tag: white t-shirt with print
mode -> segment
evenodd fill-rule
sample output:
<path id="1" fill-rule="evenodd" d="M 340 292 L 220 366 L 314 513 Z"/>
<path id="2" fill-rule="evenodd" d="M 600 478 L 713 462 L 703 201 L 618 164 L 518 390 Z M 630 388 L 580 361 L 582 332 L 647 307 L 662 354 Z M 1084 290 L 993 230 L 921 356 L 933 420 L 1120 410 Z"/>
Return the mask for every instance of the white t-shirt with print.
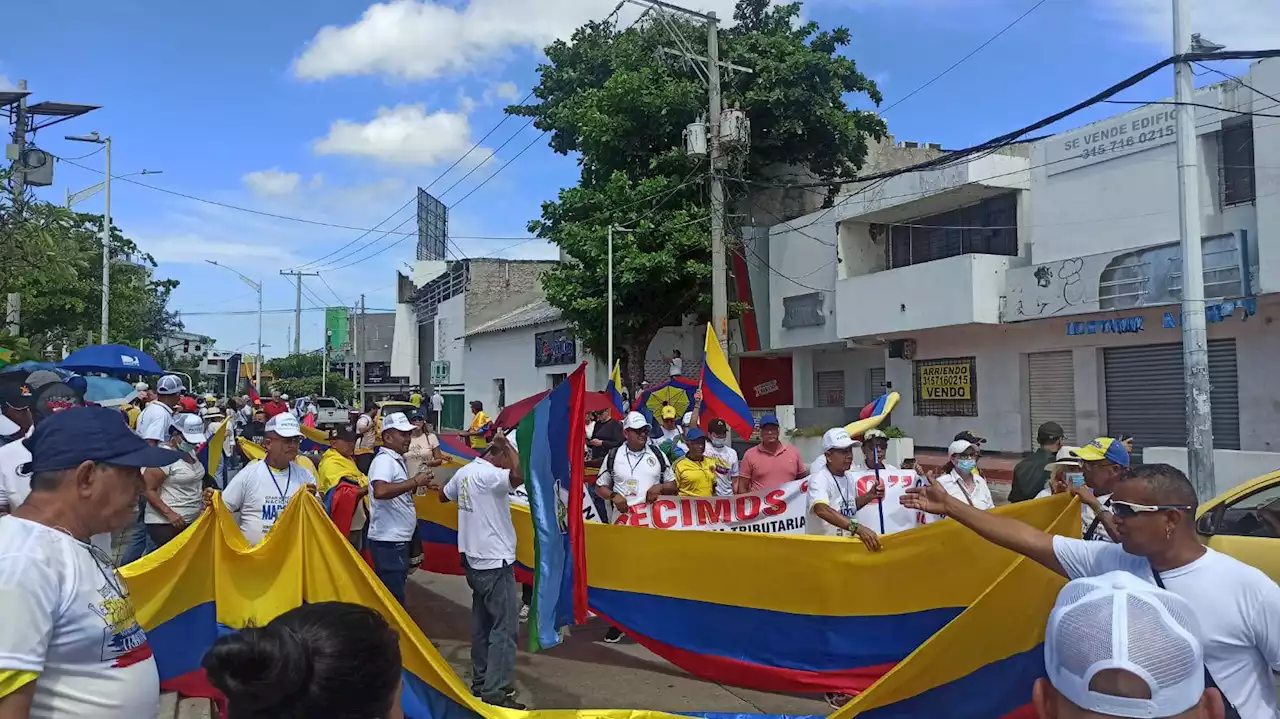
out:
<path id="1" fill-rule="evenodd" d="M 469 567 L 478 570 L 500 569 L 504 564 L 514 564 L 516 556 L 516 536 L 511 517 L 510 502 L 510 471 L 495 466 L 482 457 L 472 461 L 457 471 L 445 486 L 444 496 L 458 505 L 459 539 L 459 550 L 466 558 Z"/>
<path id="2" fill-rule="evenodd" d="M 901 500 L 908 489 L 918 486 L 923 481 L 914 471 L 904 470 L 884 462 L 879 474 L 885 489 L 885 499 L 869 502 L 855 514 L 857 521 L 880 534 L 890 534 L 914 528 L 921 525 L 919 513 L 902 505 Z M 876 471 L 865 468 L 858 468 L 851 471 L 857 497 L 871 492 L 876 482 Z M 883 503 L 883 529 L 881 525 L 881 503 Z"/>
<path id="3" fill-rule="evenodd" d="M 140 415 L 137 424 L 137 434 L 146 440 L 154 440 L 164 444 L 170 437 L 170 430 L 173 418 L 173 412 L 168 406 L 157 400 L 147 404 Z"/>
<path id="4" fill-rule="evenodd" d="M 664 473 L 655 448 L 647 446 L 638 452 L 633 452 L 625 443 L 616 449 L 612 475 L 608 469 L 607 458 L 596 479 L 596 485 L 609 488 L 625 497 L 629 505 L 644 502 L 650 487 L 667 482 L 675 482 L 674 474 L 668 462 Z M 611 519 L 616 518 L 616 509 L 610 505 Z"/>
<path id="5" fill-rule="evenodd" d="M 308 484 L 316 484 L 317 480 L 309 471 L 295 461 L 283 470 L 272 469 L 263 459 L 252 462 L 233 477 L 223 492 L 223 500 L 230 511 L 238 515 L 238 525 L 251 546 L 261 542 L 276 521 L 291 497 Z"/>
<path id="6" fill-rule="evenodd" d="M 376 499 L 373 494 L 373 482 L 399 483 L 409 480 L 404 457 L 385 446 L 378 450 L 370 465 L 368 474 L 370 485 L 370 513 L 368 539 L 372 541 L 389 542 L 408 542 L 411 538 L 417 522 L 413 491 L 406 492 L 389 499 Z"/>
<path id="7" fill-rule="evenodd" d="M 30 717 L 92 717 L 96 719 L 133 719 L 157 716 L 160 678 L 145 633 L 138 624 L 125 584 L 113 567 L 97 560 L 86 545 L 53 528 L 15 517 L 0 517 L 0 603 L 5 617 L 0 622 L 0 678 L 9 672 L 33 672 L 38 674 Z"/>
<path id="8" fill-rule="evenodd" d="M 850 471 L 837 477 L 824 466 L 809 475 L 807 482 L 808 513 L 806 517 L 806 534 L 830 536 L 851 536 L 847 529 L 835 527 L 816 515 L 814 510 L 819 505 L 824 503 L 846 518 L 854 518 L 856 514 L 856 489 Z"/>
<path id="9" fill-rule="evenodd" d="M 708 440 L 706 444 L 705 455 L 717 460 L 716 470 L 715 491 L 715 496 L 733 496 L 733 478 L 738 476 L 740 459 L 738 453 L 732 446 L 716 447 Z"/>
<path id="10" fill-rule="evenodd" d="M 156 492 L 166 505 L 189 523 L 199 516 L 203 510 L 203 480 L 206 473 L 203 464 L 198 461 L 190 462 L 183 458 L 161 469 L 165 475 L 165 479 Z M 144 524 L 169 524 L 167 520 L 148 502 L 144 512 Z"/>
<path id="11" fill-rule="evenodd" d="M 7 506 L 9 512 L 16 510 L 26 499 L 31 492 L 30 475 L 22 472 L 20 468 L 32 460 L 31 454 L 23 442 L 19 440 L 0 446 L 0 507 Z M 91 537 L 92 544 L 107 553 L 111 553 L 111 533 L 101 533 Z M 31 434 L 34 428 L 28 430 L 27 437 Z"/>
<path id="12" fill-rule="evenodd" d="M 1201 625 L 1205 664 L 1222 693 L 1245 718 L 1273 719 L 1279 716 L 1273 671 L 1280 671 L 1280 586 L 1259 570 L 1212 549 L 1206 549 L 1205 554 L 1195 561 L 1177 569 L 1161 572 L 1161 578 L 1167 590 L 1179 595 L 1191 605 Z M 1054 553 L 1070 579 L 1098 576 L 1117 570 L 1125 571 L 1145 581 L 1156 584 L 1148 559 L 1126 553 L 1121 545 L 1054 536 Z"/>

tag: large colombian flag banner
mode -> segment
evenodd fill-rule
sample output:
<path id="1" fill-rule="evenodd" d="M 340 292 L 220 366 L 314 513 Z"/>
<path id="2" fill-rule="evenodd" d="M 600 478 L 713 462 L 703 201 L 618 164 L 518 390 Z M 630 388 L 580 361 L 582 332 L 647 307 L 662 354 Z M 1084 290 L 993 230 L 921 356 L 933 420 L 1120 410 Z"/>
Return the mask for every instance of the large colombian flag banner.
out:
<path id="1" fill-rule="evenodd" d="M 530 611 L 528 634 L 531 652 L 550 648 L 560 644 L 560 629 L 587 620 L 587 593 L 582 506 L 583 502 L 584 464 L 580 459 L 586 445 L 585 427 L 581 419 L 585 413 L 585 362 L 533 407 L 517 426 L 517 445 L 520 449 L 520 462 L 529 504 L 528 515 L 532 522 L 534 550 L 534 591 Z"/>

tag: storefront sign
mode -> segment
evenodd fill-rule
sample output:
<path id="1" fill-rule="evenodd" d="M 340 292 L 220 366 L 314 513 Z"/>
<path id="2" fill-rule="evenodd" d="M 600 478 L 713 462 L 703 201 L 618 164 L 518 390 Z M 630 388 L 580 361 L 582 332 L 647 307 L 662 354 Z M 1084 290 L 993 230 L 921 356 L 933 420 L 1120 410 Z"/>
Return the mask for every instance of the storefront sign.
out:
<path id="1" fill-rule="evenodd" d="M 743 356 L 739 358 L 739 383 L 749 407 L 771 409 L 779 405 L 793 404 L 793 366 L 791 357 L 779 357 L 775 358 Z"/>
<path id="2" fill-rule="evenodd" d="M 677 530 L 701 530 L 791 534 L 804 534 L 807 510 L 807 480 L 797 480 L 783 485 L 775 490 L 724 497 L 683 497 L 663 496 L 651 504 L 643 502 L 632 505 L 626 514 L 619 516 L 611 507 L 610 512 L 612 523 L 624 525 Z"/>
<path id="3" fill-rule="evenodd" d="M 929 364 L 916 364 L 922 400 L 968 400 L 973 398 L 972 389 L 971 364 L 969 359 L 951 361 L 941 361 L 931 360 Z"/>
<path id="4" fill-rule="evenodd" d="M 1125 334 L 1136 333 L 1144 331 L 1144 318 L 1140 316 L 1114 318 L 1101 320 L 1068 322 L 1066 332 L 1068 336 L 1103 334 Z"/>
<path id="5" fill-rule="evenodd" d="M 535 334 L 535 366 L 539 367 L 572 364 L 577 361 L 576 342 L 568 329 L 560 329 Z"/>
<path id="6" fill-rule="evenodd" d="M 1103 334 L 1131 334 L 1145 331 L 1143 316 L 1126 317 L 1087 321 L 1075 321 L 1066 323 L 1066 335 L 1071 336 Z M 1205 319 L 1208 324 L 1219 323 L 1238 315 L 1245 319 L 1257 314 L 1257 299 L 1252 297 L 1236 300 L 1229 300 L 1205 306 Z M 1162 329 L 1176 329 L 1182 325 L 1182 312 L 1164 312 L 1162 316 Z"/>
<path id="7" fill-rule="evenodd" d="M 813 292 L 807 294 L 783 297 L 784 313 L 781 325 L 785 328 L 794 328 L 816 326 L 821 326 L 825 324 L 825 316 L 823 312 L 823 293 Z"/>

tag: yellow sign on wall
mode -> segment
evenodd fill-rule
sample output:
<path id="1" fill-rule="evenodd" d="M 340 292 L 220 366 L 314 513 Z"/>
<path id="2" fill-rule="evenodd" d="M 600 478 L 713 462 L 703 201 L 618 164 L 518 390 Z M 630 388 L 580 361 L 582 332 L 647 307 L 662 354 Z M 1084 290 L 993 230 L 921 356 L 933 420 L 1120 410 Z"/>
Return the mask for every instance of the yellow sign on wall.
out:
<path id="1" fill-rule="evenodd" d="M 967 358 L 953 361 L 932 361 L 926 365 L 917 365 L 921 395 L 923 400 L 973 400 L 971 364 Z"/>

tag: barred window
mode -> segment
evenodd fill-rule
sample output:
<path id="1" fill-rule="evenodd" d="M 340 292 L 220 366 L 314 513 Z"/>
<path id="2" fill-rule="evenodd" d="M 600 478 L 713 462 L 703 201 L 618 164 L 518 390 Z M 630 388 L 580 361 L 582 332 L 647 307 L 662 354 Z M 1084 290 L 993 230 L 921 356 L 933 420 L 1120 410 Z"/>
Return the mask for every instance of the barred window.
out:
<path id="1" fill-rule="evenodd" d="M 976 399 L 977 389 L 975 356 L 943 359 L 917 360 L 913 362 L 914 412 L 915 416 L 978 416 Z"/>

